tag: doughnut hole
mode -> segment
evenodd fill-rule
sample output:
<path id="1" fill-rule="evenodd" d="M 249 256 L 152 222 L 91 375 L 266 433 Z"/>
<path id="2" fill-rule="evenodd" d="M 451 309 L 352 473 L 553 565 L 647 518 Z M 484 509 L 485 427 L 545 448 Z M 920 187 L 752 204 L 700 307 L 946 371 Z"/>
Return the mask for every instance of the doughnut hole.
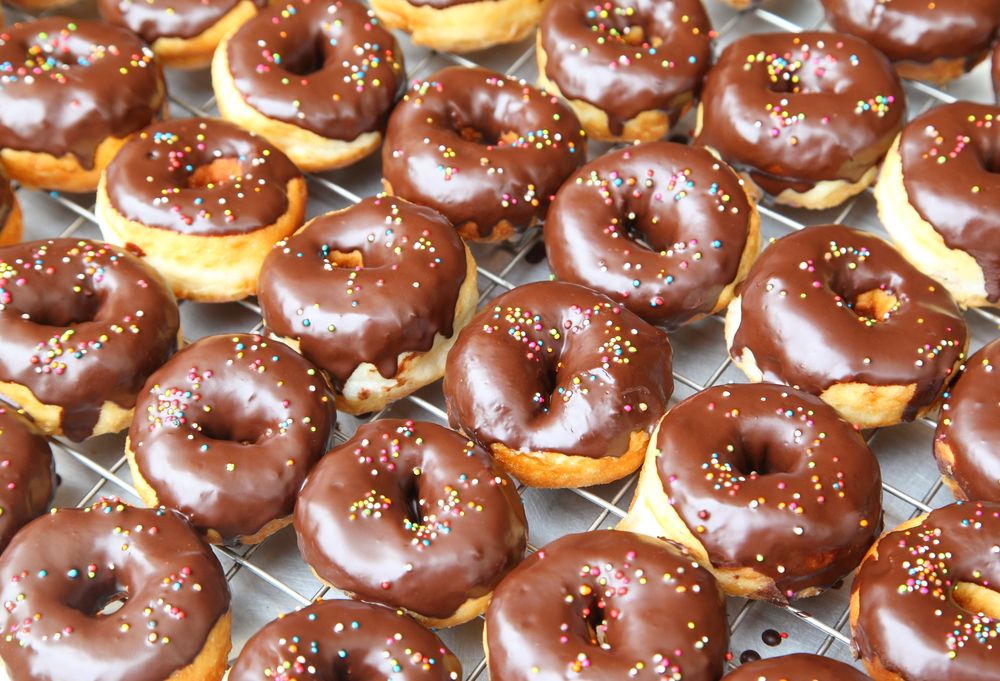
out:
<path id="1" fill-rule="evenodd" d="M 66 296 L 62 291 L 53 287 L 34 287 L 18 290 L 16 302 L 10 306 L 19 310 L 23 319 L 28 320 L 37 326 L 67 327 L 90 323 L 98 319 L 103 303 L 104 295 L 92 288 L 90 279 L 80 283 L 80 293 L 73 297 Z"/>
<path id="2" fill-rule="evenodd" d="M 242 163 L 236 158 L 224 157 L 212 161 L 206 164 L 195 167 L 187 178 L 186 187 L 194 189 L 226 185 L 244 175 Z"/>
<path id="3" fill-rule="evenodd" d="M 122 609 L 129 600 L 129 587 L 119 583 L 112 573 L 101 571 L 96 579 L 92 578 L 81 581 L 81 587 L 67 594 L 63 600 L 63 604 L 80 612 L 89 617 L 97 619 L 110 616 Z"/>
<path id="4" fill-rule="evenodd" d="M 315 74 L 323 69 L 331 55 L 325 47 L 326 42 L 317 36 L 312 40 L 301 45 L 289 55 L 284 55 L 284 59 L 280 67 L 291 74 L 299 76 L 307 76 Z"/>
<path id="5" fill-rule="evenodd" d="M 898 308 L 901 303 L 898 297 L 891 292 L 883 289 L 872 289 L 856 295 L 852 308 L 861 320 L 886 321 Z"/>
<path id="6" fill-rule="evenodd" d="M 961 609 L 972 615 L 983 615 L 995 619 L 1000 619 L 1000 592 L 971 582 L 959 581 L 952 590 L 952 598 Z"/>

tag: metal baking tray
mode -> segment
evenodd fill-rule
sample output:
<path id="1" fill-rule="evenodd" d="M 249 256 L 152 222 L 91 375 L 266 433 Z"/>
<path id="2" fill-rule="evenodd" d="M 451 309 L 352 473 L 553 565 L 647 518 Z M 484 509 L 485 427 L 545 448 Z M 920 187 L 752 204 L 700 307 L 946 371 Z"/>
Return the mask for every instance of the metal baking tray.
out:
<path id="1" fill-rule="evenodd" d="M 233 659 L 252 634 L 278 615 L 315 600 L 342 596 L 318 583 L 300 556 L 290 527 L 256 546 L 216 549 L 233 592 Z M 852 662 L 848 621 L 849 576 L 841 587 L 786 607 L 731 598 L 728 603 L 732 635 L 733 665 L 757 655 L 765 657 L 796 652 L 813 652 Z M 922 420 L 866 434 L 883 468 L 886 528 L 953 500 L 941 484 L 932 455 L 933 420 Z M 613 484 L 585 489 L 551 490 L 520 488 L 530 526 L 530 547 L 539 547 L 567 533 L 616 526 L 631 500 L 636 475 Z M 58 506 L 83 506 L 100 496 L 116 495 L 137 504 L 123 450 L 123 436 L 104 436 L 79 445 L 57 440 L 54 447 L 61 481 L 54 504 Z M 726 355 L 721 317 L 713 317 L 671 333 L 676 384 L 673 403 L 713 384 L 746 381 Z M 778 30 L 791 31 L 826 27 L 819 0 L 767 0 L 751 11 L 739 14 L 718 0 L 704 0 L 718 34 L 717 51 L 744 34 Z M 539 230 L 533 230 L 516 242 L 472 247 L 479 266 L 481 303 L 517 285 L 550 277 Z M 100 239 L 93 212 L 94 195 L 65 195 L 17 189 L 25 214 L 26 240 L 68 235 Z M 400 35 L 409 78 L 422 78 L 447 65 L 480 65 L 536 81 L 534 40 L 463 56 L 439 53 L 414 45 Z M 764 237 L 777 237 L 807 225 L 840 222 L 884 235 L 870 190 L 838 209 L 814 212 L 761 205 Z M 349 169 L 309 177 L 309 217 L 344 207 L 380 190 L 380 164 L 376 155 Z M 261 330 L 259 309 L 253 300 L 221 305 L 182 303 L 183 330 L 188 341 L 214 333 Z M 987 63 L 943 89 L 908 82 L 908 110 L 911 117 L 935 105 L 961 99 L 992 102 Z M 217 115 L 208 72 L 169 72 L 170 116 Z M 439 634 L 462 661 L 466 681 L 486 678 L 481 619 Z M 447 423 L 439 382 L 369 418 L 389 416 Z M 991 311 L 970 311 L 967 316 L 972 334 L 972 352 L 1000 334 L 1000 316 Z M 363 421 L 340 414 L 336 438 L 345 441 Z M 694 124 L 690 117 L 675 128 L 678 138 L 691 131 Z M 79 16 L 94 16 L 87 4 L 68 11 Z M 608 150 L 606 144 L 591 147 L 591 157 Z M 7 21 L 27 18 L 12 9 Z"/>

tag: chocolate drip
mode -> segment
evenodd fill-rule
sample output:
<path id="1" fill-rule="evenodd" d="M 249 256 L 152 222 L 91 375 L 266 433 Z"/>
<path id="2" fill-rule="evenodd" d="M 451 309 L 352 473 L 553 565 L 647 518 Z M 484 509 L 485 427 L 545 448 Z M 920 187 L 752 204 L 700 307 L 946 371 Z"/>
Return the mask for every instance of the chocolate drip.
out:
<path id="1" fill-rule="evenodd" d="M 270 226 L 288 211 L 287 182 L 303 176 L 287 156 L 260 137 L 251 134 L 226 121 L 202 118 L 187 118 L 158 123 L 142 131 L 127 143 L 108 166 L 105 186 L 112 206 L 124 217 L 150 227 L 156 227 L 186 234 L 222 236 L 247 233 Z"/>
<path id="2" fill-rule="evenodd" d="M 609 129 L 614 135 L 622 135 L 626 122 L 645 111 L 660 110 L 670 113 L 672 124 L 700 87 L 703 78 L 711 64 L 711 42 L 714 32 L 701 0 L 618 0 L 603 4 L 590 0 L 563 0 L 548 4 L 540 25 L 541 45 L 547 56 L 545 74 L 567 98 L 586 101 L 607 113 Z"/>
<path id="3" fill-rule="evenodd" d="M 435 424 L 385 418 L 362 426 L 350 440 L 330 452 L 309 476 L 296 505 L 295 520 L 300 551 L 321 578 L 363 600 L 379 602 L 427 617 L 448 619 L 467 601 L 489 594 L 501 579 L 522 559 L 528 532 L 523 507 L 512 482 L 487 453 L 459 434 Z"/>
<path id="4" fill-rule="evenodd" d="M 97 0 L 97 7 L 105 22 L 127 28 L 150 44 L 161 38 L 175 38 L 188 39 L 196 37 L 215 25 L 244 0 L 144 0 Z M 268 0 L 249 0 L 258 7 L 265 7 Z"/>
<path id="5" fill-rule="evenodd" d="M 96 148 L 108 137 L 123 138 L 149 124 L 160 113 L 165 93 L 161 70 L 151 51 L 130 31 L 98 22 L 59 17 L 51 17 L 0 29 L 0 148 L 50 154 L 58 158 L 71 153 L 84 168 L 94 168 Z"/>
<path id="6" fill-rule="evenodd" d="M 748 664 L 741 665 L 737 670 L 727 675 L 724 681 L 870 681 L 869 677 L 853 667 L 839 661 L 817 655 L 799 653 L 761 660 Z"/>
<path id="7" fill-rule="evenodd" d="M 56 482 L 53 456 L 48 442 L 12 407 L 0 403 L 0 553 L 5 548 L 20 528 L 28 522 L 45 512 L 55 493 Z"/>
<path id="8" fill-rule="evenodd" d="M 909 421 L 939 395 L 955 364 L 961 360 L 967 344 L 967 327 L 958 307 L 943 286 L 921 273 L 885 241 L 869 233 L 839 225 L 811 226 L 783 237 L 763 251 L 740 290 L 742 317 L 730 354 L 739 358 L 749 348 L 766 381 L 793 385 L 816 395 L 836 384 L 857 382 L 877 386 L 916 386 L 903 417 Z M 874 290 L 893 297 L 896 303 L 885 311 L 877 310 L 866 300 Z"/>
<path id="9" fill-rule="evenodd" d="M 910 122 L 903 131 L 899 144 L 904 184 L 909 202 L 942 238 L 948 247 L 967 252 L 983 270 L 988 300 L 994 303 L 1000 301 L 1000 219 L 995 208 L 1000 196 L 1000 140 L 1000 107 L 960 102 L 934 108 Z"/>
<path id="10" fill-rule="evenodd" d="M 523 285 L 491 301 L 460 334 L 448 358 L 444 386 L 451 423 L 459 426 L 487 450 L 498 442 L 515 451 L 555 452 L 594 458 L 623 455 L 628 449 L 631 431 L 650 432 L 667 405 L 673 387 L 670 346 L 666 334 L 603 295 L 580 285 L 558 282 L 543 282 Z"/>
<path id="11" fill-rule="evenodd" d="M 673 328 L 712 311 L 724 288 L 735 280 L 748 237 L 753 211 L 737 175 L 705 150 L 662 141 L 609 153 L 583 167 L 560 189 L 545 221 L 545 239 L 550 265 L 558 278 L 592 287 L 621 302 L 648 321 Z"/>

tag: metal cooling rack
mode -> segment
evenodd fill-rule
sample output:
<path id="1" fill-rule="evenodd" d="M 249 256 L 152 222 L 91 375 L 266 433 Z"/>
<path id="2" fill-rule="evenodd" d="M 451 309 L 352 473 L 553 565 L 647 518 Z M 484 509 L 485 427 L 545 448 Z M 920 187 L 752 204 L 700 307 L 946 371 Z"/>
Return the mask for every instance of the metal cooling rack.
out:
<path id="1" fill-rule="evenodd" d="M 299 555 L 291 528 L 286 528 L 254 547 L 216 548 L 233 592 L 234 634 L 233 659 L 253 633 L 279 614 L 324 597 L 341 596 L 316 581 Z M 849 577 L 842 587 L 787 608 L 737 599 L 728 600 L 734 665 L 749 650 L 765 657 L 796 652 L 813 652 L 852 662 L 848 623 Z M 867 434 L 883 468 L 886 528 L 953 500 L 942 486 L 932 455 L 933 420 L 926 419 Z M 519 487 L 529 520 L 531 547 L 540 546 L 566 533 L 613 527 L 625 514 L 636 481 L 635 477 L 590 489 L 546 490 Z M 85 506 L 101 495 L 116 495 L 138 504 L 123 451 L 123 436 L 104 436 L 82 444 L 53 440 L 61 482 L 56 497 L 56 506 Z M 720 318 L 716 316 L 671 334 L 675 355 L 675 402 L 714 384 L 746 381 L 728 360 Z M 794 32 L 825 26 L 819 0 L 775 0 L 748 12 L 737 13 L 715 0 L 705 0 L 718 33 L 717 51 L 743 34 L 777 30 Z M 539 231 L 534 230 L 515 243 L 472 247 L 478 263 L 480 303 L 520 284 L 549 278 Z M 25 213 L 26 239 L 71 236 L 100 238 L 93 211 L 93 195 L 65 195 L 17 189 Z M 411 78 L 422 78 L 448 64 L 480 65 L 535 81 L 534 40 L 465 56 L 428 51 L 399 36 Z M 870 190 L 838 209 L 816 212 L 760 205 L 764 236 L 777 237 L 810 224 L 842 222 L 887 236 L 878 221 Z M 379 160 L 373 157 L 348 170 L 309 176 L 309 217 L 346 206 L 380 190 Z M 184 303 L 180 308 L 187 341 L 215 333 L 261 330 L 259 307 L 251 300 L 223 305 Z M 933 106 L 961 99 L 992 101 L 986 66 L 941 89 L 914 82 L 906 86 L 911 117 Z M 172 116 L 217 115 L 208 72 L 168 72 Z M 439 634 L 463 662 L 466 681 L 486 680 L 481 619 Z M 370 417 L 393 416 L 447 423 L 439 382 Z M 973 351 L 1000 334 L 1000 316 L 990 311 L 968 312 Z M 340 414 L 336 440 L 346 441 L 363 420 Z M 93 9 L 85 5 L 69 13 L 92 17 Z M 676 128 L 682 133 L 694 127 L 689 118 Z M 591 158 L 609 147 L 593 144 Z M 8 20 L 27 18 L 13 10 Z"/>

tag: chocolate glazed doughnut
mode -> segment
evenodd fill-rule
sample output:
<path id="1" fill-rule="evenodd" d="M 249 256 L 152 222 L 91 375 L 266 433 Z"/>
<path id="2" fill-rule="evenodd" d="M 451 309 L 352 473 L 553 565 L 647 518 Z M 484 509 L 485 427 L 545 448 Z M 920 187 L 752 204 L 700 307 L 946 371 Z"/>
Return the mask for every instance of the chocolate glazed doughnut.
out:
<path id="1" fill-rule="evenodd" d="M 740 666 L 733 672 L 724 677 L 724 681 L 870 681 L 869 677 L 845 663 L 818 655 L 800 653 L 764 659 Z"/>
<path id="2" fill-rule="evenodd" d="M 6 246 L 19 242 L 23 235 L 23 225 L 21 208 L 10 182 L 0 168 L 0 246 Z"/>
<path id="3" fill-rule="evenodd" d="M 487 613 L 484 635 L 490 678 L 506 681 L 559 681 L 582 678 L 600 681 L 682 679 L 686 681 L 717 681 L 722 675 L 728 647 L 728 630 L 722 598 L 714 579 L 685 553 L 651 538 L 628 532 L 605 530 L 564 536 L 530 556 L 498 587 Z"/>
<path id="4" fill-rule="evenodd" d="M 727 594 L 782 603 L 818 594 L 855 569 L 882 528 L 880 467 L 859 433 L 817 397 L 784 386 L 735 384 L 709 388 L 676 405 L 662 420 L 650 444 L 634 500 L 620 528 L 662 537 L 686 547 L 705 568 L 712 571 Z"/>
<path id="5" fill-rule="evenodd" d="M 91 436 L 123 430 L 130 424 L 136 397 L 147 377 L 177 350 L 180 323 L 177 303 L 158 274 L 135 256 L 102 243 L 83 240 L 57 239 L 29 242 L 0 249 L 0 394 L 24 408 L 44 432 L 81 441 Z"/>
<path id="6" fill-rule="evenodd" d="M 20 681 L 51 681 L 71 677 L 77 681 L 163 681 L 183 678 L 216 681 L 222 677 L 230 648 L 230 592 L 223 571 L 215 556 L 184 518 L 171 510 L 136 509 L 113 499 L 104 499 L 85 509 L 64 509 L 38 518 L 20 531 L 0 558 L 0 655 L 11 677 Z M 123 604 L 109 613 L 107 609 L 117 603 Z"/>
<path id="7" fill-rule="evenodd" d="M 382 154 L 385 190 L 415 202 L 433 207 L 450 219 L 463 237 L 473 240 L 496 241 L 505 239 L 542 219 L 555 192 L 565 179 L 586 160 L 585 136 L 573 111 L 557 98 L 513 78 L 481 68 L 446 67 L 425 81 L 416 83 L 391 115 Z"/>
<path id="8" fill-rule="evenodd" d="M 894 62 L 894 66 L 901 77 L 943 84 L 966 73 L 987 57 L 1000 25 L 1000 0 L 964 0 L 961 4 L 907 0 L 822 0 L 827 19 L 834 30 L 854 35 L 873 45 Z"/>
<path id="9" fill-rule="evenodd" d="M 22 413 L 9 406 L 0 403 L 0 553 L 4 550 L 15 534 L 21 527 L 46 511 L 55 493 L 56 481 L 53 456 L 49 444 L 33 425 L 23 418 Z"/>
<path id="10" fill-rule="evenodd" d="M 235 541 L 246 544 L 256 543 L 290 523 L 296 494 L 310 469 L 326 451 L 335 422 L 332 395 L 319 369 L 283 344 L 250 334 L 204 337 L 181 351 L 150 377 L 137 404 L 126 447 L 133 480 L 144 503 L 152 507 L 164 505 L 181 510 L 212 542 Z"/>
<path id="11" fill-rule="evenodd" d="M 758 259 L 727 312 L 725 337 L 735 364 L 754 382 L 784 383 L 818 395 L 850 422 L 867 429 L 912 420 L 931 409 L 962 360 L 968 343 L 968 330 L 957 304 L 940 284 L 915 269 L 891 245 L 872 234 L 836 224 L 806 228 L 776 240 Z"/>
<path id="12" fill-rule="evenodd" d="M 361 681 L 459 681 L 462 673 L 459 661 L 438 637 L 402 613 L 381 606 L 345 600 L 330 600 L 318 602 L 270 622 L 247 642 L 229 674 L 228 681 L 279 681 L 295 678 L 308 678 L 317 681 L 337 681 L 344 679 Z M 309 677 L 291 676 L 305 673 Z"/>
<path id="13" fill-rule="evenodd" d="M 665 409 L 673 388 L 670 347 L 666 334 L 608 298 L 581 285 L 559 282 L 541 282 L 521 286 L 491 301 L 460 335 L 447 361 L 444 389 L 450 421 L 495 456 L 518 480 L 535 487 L 563 487 L 584 486 L 614 481 L 638 469 L 655 423 Z"/>
<path id="14" fill-rule="evenodd" d="M 747 171 L 751 179 L 780 204 L 816 209 L 833 207 L 864 190 L 875 180 L 878 164 L 905 121 L 904 89 L 887 58 L 863 41 L 844 34 L 816 32 L 755 34 L 739 39 L 726 48 L 706 79 L 698 114 L 697 143 L 712 148 L 737 169 Z"/>
<path id="15" fill-rule="evenodd" d="M 346 166 L 377 150 L 389 112 L 405 85 L 404 59 L 394 38 L 364 6 L 354 0 L 295 0 L 267 8 L 222 41 L 213 58 L 212 81 L 221 115 L 246 129 L 262 135 L 284 151 L 303 171 L 319 171 Z"/>
<path id="16" fill-rule="evenodd" d="M 98 22 L 55 17 L 15 25 L 0 31 L 0 157 L 10 178 L 28 186 L 65 191 L 94 191 L 101 171 L 114 156 L 128 136 L 152 122 L 164 106 L 165 88 L 161 71 L 151 51 L 130 31 Z"/>
<path id="17" fill-rule="evenodd" d="M 488 454 L 461 435 L 436 424 L 386 419 L 363 425 L 352 438 L 322 459 L 305 483 L 295 507 L 295 524 L 301 554 L 320 579 L 362 600 L 404 609 L 431 627 L 455 626 L 481 615 L 496 585 L 521 560 L 526 546 L 527 530 L 524 509 L 515 487 Z"/>
<path id="18" fill-rule="evenodd" d="M 547 4 L 539 29 L 537 55 L 540 87 L 567 98 L 591 138 L 602 140 L 655 140 L 664 137 L 689 108 L 711 63 L 711 44 L 714 32 L 701 0 L 565 0 Z"/>
<path id="19" fill-rule="evenodd" d="M 759 217 L 754 203 L 747 195 L 742 182 L 730 168 L 703 149 L 660 141 L 608 153 L 580 169 L 558 192 L 546 219 L 544 230 L 546 248 L 551 269 L 561 279 L 590 286 L 625 304 L 630 310 L 650 322 L 672 329 L 723 309 L 732 298 L 735 285 L 745 277 L 760 247 Z"/>
<path id="20" fill-rule="evenodd" d="M 870 551 L 853 582 L 850 613 L 854 644 L 870 675 L 878 681 L 980 681 L 995 678 L 1000 660 L 1000 534 L 1000 504 L 969 502 L 949 505 L 907 522 L 882 538 Z"/>
<path id="21" fill-rule="evenodd" d="M 875 191 L 880 218 L 901 252 L 920 270 L 941 282 L 962 306 L 1000 305 L 1000 220 L 994 208 L 1000 194 L 1000 177 L 994 171 L 1000 168 L 1000 107 L 959 102 L 933 108 L 907 124 L 887 155 Z"/>
<path id="22" fill-rule="evenodd" d="M 958 379 L 945 394 L 935 434 L 934 451 L 945 482 L 957 498 L 1000 502 L 1000 457 L 995 444 L 1000 441 L 1000 403 L 997 389 L 1000 379 L 996 371 L 1000 363 L 1000 340 L 994 340 L 974 354 L 967 360 Z"/>

